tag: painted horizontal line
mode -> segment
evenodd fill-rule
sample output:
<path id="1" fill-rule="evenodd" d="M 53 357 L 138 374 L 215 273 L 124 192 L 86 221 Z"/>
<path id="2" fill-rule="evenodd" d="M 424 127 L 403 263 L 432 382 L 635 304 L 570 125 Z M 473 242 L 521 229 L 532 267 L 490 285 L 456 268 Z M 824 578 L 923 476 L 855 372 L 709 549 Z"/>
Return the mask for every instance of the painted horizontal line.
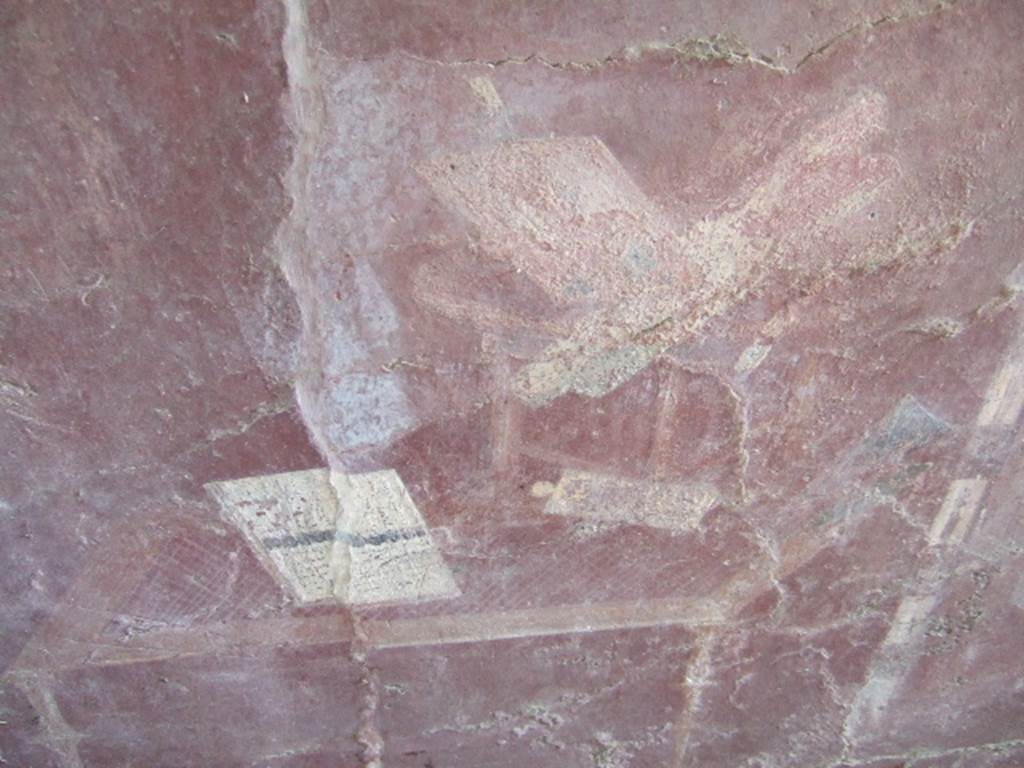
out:
<path id="1" fill-rule="evenodd" d="M 262 545 L 269 550 L 301 547 L 336 541 L 344 542 L 354 547 L 375 546 L 420 538 L 427 534 L 423 528 L 389 531 L 371 535 L 355 534 L 326 529 L 261 539 Z"/>
<path id="2" fill-rule="evenodd" d="M 729 620 L 716 601 L 705 599 L 687 601 L 666 599 L 647 601 L 599 603 L 588 605 L 564 605 L 476 614 L 446 614 L 408 619 L 386 620 L 364 620 L 361 625 L 365 641 L 369 647 L 381 649 L 429 645 L 445 645 L 530 637 L 615 630 L 626 630 L 664 626 L 684 626 L 693 628 L 726 624 Z"/>

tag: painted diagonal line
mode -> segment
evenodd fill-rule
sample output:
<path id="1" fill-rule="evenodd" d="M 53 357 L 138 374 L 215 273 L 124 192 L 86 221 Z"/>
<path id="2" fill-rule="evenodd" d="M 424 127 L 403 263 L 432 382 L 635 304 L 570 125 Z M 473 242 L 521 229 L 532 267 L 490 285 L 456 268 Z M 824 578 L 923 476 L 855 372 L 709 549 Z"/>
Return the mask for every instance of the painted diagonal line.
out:
<path id="1" fill-rule="evenodd" d="M 941 507 L 933 522 L 928 534 L 929 545 L 934 546 L 952 539 L 955 543 L 960 541 L 974 518 L 987 486 L 986 480 L 979 478 L 954 479 L 951 483 Z M 947 536 L 946 531 L 952 521 L 955 521 L 953 535 Z"/>

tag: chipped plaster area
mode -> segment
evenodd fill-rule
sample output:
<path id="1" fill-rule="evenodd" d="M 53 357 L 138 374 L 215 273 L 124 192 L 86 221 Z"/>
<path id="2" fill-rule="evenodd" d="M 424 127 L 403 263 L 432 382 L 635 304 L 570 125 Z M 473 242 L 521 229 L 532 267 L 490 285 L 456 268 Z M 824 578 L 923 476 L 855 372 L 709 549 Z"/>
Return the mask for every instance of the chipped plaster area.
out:
<path id="1" fill-rule="evenodd" d="M 956 224 L 956 212 L 925 204 L 908 211 L 892 234 L 861 233 L 850 223 L 884 195 L 909 199 L 912 189 L 901 185 L 900 167 L 892 157 L 868 153 L 869 144 L 886 126 L 886 104 L 881 94 L 865 91 L 854 96 L 784 152 L 741 197 L 682 233 L 675 233 L 655 204 L 642 192 L 603 143 L 594 137 L 567 137 L 499 143 L 482 151 L 435 157 L 416 168 L 441 201 L 472 226 L 485 250 L 543 289 L 569 328 L 550 339 L 548 346 L 518 370 L 511 391 L 527 404 L 540 405 L 570 391 L 596 398 L 621 385 L 674 344 L 695 335 L 711 320 L 780 275 L 807 294 L 823 290 L 838 277 L 880 269 L 895 261 L 911 261 L 940 249 L 953 248 L 970 230 L 969 223 Z M 440 309 L 494 332 L 493 311 L 454 310 L 458 302 L 448 302 Z M 558 330 L 545 318 L 537 317 L 532 331 Z M 442 282 L 429 274 L 430 285 Z"/>
<path id="2" fill-rule="evenodd" d="M 653 283 L 672 269 L 663 244 L 673 236 L 667 223 L 602 142 L 593 137 L 562 137 L 549 139 L 503 142 L 476 153 L 436 157 L 418 167 L 419 172 L 441 198 L 480 231 L 486 249 L 500 252 L 516 269 L 529 273 L 554 300 L 561 303 L 614 301 L 624 285 Z"/>

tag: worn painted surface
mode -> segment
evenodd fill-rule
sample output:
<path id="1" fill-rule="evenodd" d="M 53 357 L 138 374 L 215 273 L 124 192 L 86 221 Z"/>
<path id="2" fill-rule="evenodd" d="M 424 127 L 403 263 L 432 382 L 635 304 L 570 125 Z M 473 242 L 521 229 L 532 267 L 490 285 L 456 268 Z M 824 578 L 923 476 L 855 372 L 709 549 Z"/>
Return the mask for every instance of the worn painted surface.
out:
<path id="1" fill-rule="evenodd" d="M 1024 764 L 1024 454 L 1021 449 L 1024 257 L 1024 7 L 1012 0 L 567 3 L 251 0 L 153 5 L 41 1 L 0 10 L 0 74 L 6 87 L 0 130 L 0 766 L 404 767 L 755 768 L 1010 768 Z"/>
<path id="2" fill-rule="evenodd" d="M 404 484 L 394 470 L 352 474 L 317 469 L 211 483 L 206 486 L 220 506 L 225 518 L 240 530 L 269 568 L 301 603 L 340 602 L 351 604 L 397 601 L 407 602 L 456 595 L 458 590 Z"/>

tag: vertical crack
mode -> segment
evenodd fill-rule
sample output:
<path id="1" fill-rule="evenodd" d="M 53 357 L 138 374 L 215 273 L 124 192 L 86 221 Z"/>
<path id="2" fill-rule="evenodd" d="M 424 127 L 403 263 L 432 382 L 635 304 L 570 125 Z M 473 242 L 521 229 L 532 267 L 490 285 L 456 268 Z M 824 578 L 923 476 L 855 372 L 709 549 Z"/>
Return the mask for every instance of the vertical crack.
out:
<path id="1" fill-rule="evenodd" d="M 292 207 L 276 232 L 274 245 L 279 263 L 300 308 L 302 326 L 295 375 L 295 392 L 300 414 L 314 443 L 330 469 L 334 469 L 328 440 L 327 423 L 320 395 L 324 386 L 325 345 L 317 342 L 324 337 L 322 300 L 316 284 L 316 252 L 310 236 L 313 206 L 311 179 L 317 156 L 322 146 L 327 125 L 326 107 L 318 65 L 311 49 L 306 0 L 283 0 L 286 16 L 282 45 L 288 81 L 288 122 L 293 134 L 292 162 L 285 176 L 284 185 Z M 352 613 L 354 634 L 349 653 L 350 660 L 359 670 L 359 716 L 353 736 L 361 750 L 361 763 L 368 768 L 380 768 L 383 743 L 377 724 L 379 701 L 378 674 L 369 664 L 367 646 L 359 615 Z M 346 508 L 336 502 L 338 528 L 347 531 Z M 348 594 L 347 576 L 335 586 L 337 594 Z M 330 491 L 338 503 L 338 495 L 333 483 L 328 482 Z"/>
<path id="2" fill-rule="evenodd" d="M 351 654 L 351 658 L 360 668 L 360 703 L 358 727 L 356 739 L 361 749 L 360 759 L 365 768 L 382 768 L 384 741 L 379 726 L 380 684 L 378 671 L 370 665 L 368 655 L 370 648 L 361 624 L 355 619 Z"/>
<path id="3" fill-rule="evenodd" d="M 683 684 L 688 700 L 683 710 L 676 729 L 675 758 L 673 764 L 677 766 L 684 766 L 691 734 L 695 727 L 695 720 L 701 708 L 704 689 L 712 684 L 710 679 L 714 670 L 711 657 L 712 646 L 718 638 L 715 630 L 707 630 L 697 636 L 697 654 L 688 666 Z"/>

